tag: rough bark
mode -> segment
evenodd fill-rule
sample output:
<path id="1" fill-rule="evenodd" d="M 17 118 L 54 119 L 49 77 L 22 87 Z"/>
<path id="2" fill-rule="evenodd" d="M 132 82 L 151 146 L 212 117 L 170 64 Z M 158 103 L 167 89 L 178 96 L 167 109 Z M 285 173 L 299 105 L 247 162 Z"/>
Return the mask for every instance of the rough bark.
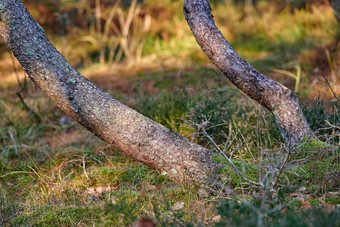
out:
<path id="1" fill-rule="evenodd" d="M 173 131 L 151 120 L 106 94 L 78 73 L 56 49 L 49 41 L 40 25 L 34 20 L 20 0 L 0 0 L 0 33 L 30 78 L 68 115 L 102 139 L 118 148 L 126 154 L 133 157 L 177 182 L 183 184 L 193 182 L 200 184 L 211 185 L 215 179 L 217 165 L 211 158 L 212 152 L 201 146 L 192 142 Z"/>
<path id="2" fill-rule="evenodd" d="M 250 97 L 265 107 L 273 113 L 284 137 L 287 143 L 291 145 L 299 142 L 303 138 L 312 134 L 309 125 L 304 116 L 301 110 L 299 102 L 296 94 L 281 84 L 265 76 L 256 70 L 248 63 L 238 55 L 215 25 L 208 0 L 185 0 L 183 10 L 187 21 L 198 43 L 209 58 L 224 74 L 231 82 Z"/>

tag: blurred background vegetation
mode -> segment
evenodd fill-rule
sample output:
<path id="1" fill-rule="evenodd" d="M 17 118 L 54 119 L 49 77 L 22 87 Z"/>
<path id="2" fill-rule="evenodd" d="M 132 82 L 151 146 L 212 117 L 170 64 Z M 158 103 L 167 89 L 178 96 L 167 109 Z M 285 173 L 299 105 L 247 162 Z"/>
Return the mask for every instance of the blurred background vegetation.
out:
<path id="1" fill-rule="evenodd" d="M 74 66 L 88 77 L 97 77 L 101 74 L 107 76 L 111 79 L 127 74 L 144 74 L 148 71 L 174 71 L 199 68 L 206 66 L 214 68 L 196 43 L 187 25 L 182 12 L 182 1 L 166 0 L 161 2 L 152 0 L 138 1 L 107 1 L 103 0 L 83 1 L 37 1 L 24 1 L 28 9 L 45 30 L 52 42 L 69 61 Z M 336 63 L 338 59 L 335 50 L 335 37 L 337 36 L 338 26 L 327 1 L 305 1 L 301 0 L 279 1 L 217 1 L 212 1 L 215 19 L 222 32 L 240 55 L 253 64 L 256 68 L 282 82 L 296 91 L 300 92 L 300 98 L 317 97 L 319 92 L 328 97 L 332 95 L 328 89 L 323 89 L 321 84 L 317 82 L 322 74 L 335 83 L 337 71 Z M 1 73 L 4 81 L 17 82 L 13 75 L 9 53 L 4 44 L 0 43 L 1 57 L 9 61 L 3 61 Z"/>
<path id="2" fill-rule="evenodd" d="M 122 226 L 130 224 L 142 216 L 157 220 L 161 226 L 209 226 L 215 224 L 219 226 L 266 226 L 275 223 L 280 226 L 339 225 L 339 201 L 340 163 L 339 151 L 305 151 L 292 158 L 291 165 L 281 172 L 279 186 L 274 192 L 253 187 L 239 177 L 230 166 L 222 172 L 229 195 L 211 195 L 195 185 L 183 187 L 170 182 L 167 178 L 126 156 L 97 138 L 68 118 L 30 81 L 3 41 L 0 40 L 0 168 L 0 225 L 55 225 L 74 226 L 101 225 Z M 227 155 L 231 157 L 244 174 L 254 180 L 258 180 L 282 158 L 283 141 L 272 116 L 232 86 L 205 56 L 196 42 L 186 22 L 182 12 L 183 1 L 171 0 L 115 0 L 24 0 L 24 4 L 43 28 L 51 41 L 73 66 L 102 89 L 140 112 L 196 142 L 215 150 L 210 140 L 193 124 L 208 120 L 207 132 Z M 260 71 L 295 91 L 301 100 L 307 119 L 320 139 L 334 146 L 340 146 L 339 85 L 340 59 L 338 48 L 339 26 L 327 0 L 252 0 L 211 0 L 214 18 L 219 28 L 238 53 Z"/>

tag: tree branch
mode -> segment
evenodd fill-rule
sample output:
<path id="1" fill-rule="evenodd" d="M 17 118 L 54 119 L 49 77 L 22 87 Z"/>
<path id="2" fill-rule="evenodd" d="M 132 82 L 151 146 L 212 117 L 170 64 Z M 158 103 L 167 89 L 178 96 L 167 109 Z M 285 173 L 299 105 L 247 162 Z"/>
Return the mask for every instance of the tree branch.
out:
<path id="1" fill-rule="evenodd" d="M 211 158 L 212 152 L 155 122 L 151 120 L 106 94 L 78 73 L 55 48 L 46 37 L 42 28 L 31 16 L 20 0 L 0 0 L 0 33 L 31 79 L 68 115 L 102 139 L 118 148 L 122 151 L 181 184 L 194 182 L 198 184 L 211 185 L 216 179 L 216 170 L 219 166 Z"/>
<path id="2" fill-rule="evenodd" d="M 265 76 L 259 72 L 237 54 L 215 25 L 208 0 L 185 0 L 183 11 L 187 21 L 198 43 L 209 58 L 225 75 L 231 82 L 250 97 L 273 113 L 281 130 L 283 136 L 288 144 L 294 144 L 298 142 L 304 137 L 311 134 L 309 126 L 301 110 L 298 99 L 296 94 L 281 84 Z"/>

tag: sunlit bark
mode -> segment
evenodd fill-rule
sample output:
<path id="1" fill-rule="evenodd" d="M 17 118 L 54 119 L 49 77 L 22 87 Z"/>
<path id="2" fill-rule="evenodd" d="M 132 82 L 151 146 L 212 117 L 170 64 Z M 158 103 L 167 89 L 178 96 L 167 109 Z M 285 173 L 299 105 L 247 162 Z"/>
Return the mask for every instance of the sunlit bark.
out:
<path id="1" fill-rule="evenodd" d="M 42 28 L 35 21 L 23 5 L 20 0 L 0 0 L 0 34 L 4 39 L 29 76 L 63 111 L 89 130 L 107 142 L 114 145 L 122 151 L 181 184 L 192 183 L 214 186 L 219 185 L 216 170 L 221 166 L 212 159 L 212 152 L 151 120 L 106 94 L 78 73 L 55 48 L 46 37 Z M 215 26 L 207 0 L 186 1 L 184 7 L 184 12 L 190 26 L 199 44 L 208 56 L 237 87 L 271 111 L 275 116 L 288 144 L 299 142 L 303 137 L 312 133 L 301 111 L 296 94 L 279 83 L 272 80 L 258 72 L 237 54 Z"/>
<path id="2" fill-rule="evenodd" d="M 198 184 L 214 185 L 217 164 L 211 158 L 212 152 L 197 144 L 192 142 L 175 132 L 153 121 L 118 101 L 102 91 L 86 79 L 75 70 L 48 40 L 39 24 L 33 19 L 20 0 L 0 0 L 0 34 L 4 39 L 29 76 L 63 111 L 89 130 L 107 142 L 114 145 L 126 154 L 131 156 L 173 180 L 182 184 L 194 182 Z"/>
<path id="3" fill-rule="evenodd" d="M 184 0 L 184 14 L 193 33 L 198 43 L 209 58 L 225 75 L 231 82 L 250 97 L 268 109 L 275 117 L 287 144 L 293 144 L 297 143 L 306 136 L 311 135 L 311 130 L 301 110 L 299 102 L 296 94 L 281 84 L 265 76 L 259 72 L 237 54 L 215 25 L 208 0 Z"/>

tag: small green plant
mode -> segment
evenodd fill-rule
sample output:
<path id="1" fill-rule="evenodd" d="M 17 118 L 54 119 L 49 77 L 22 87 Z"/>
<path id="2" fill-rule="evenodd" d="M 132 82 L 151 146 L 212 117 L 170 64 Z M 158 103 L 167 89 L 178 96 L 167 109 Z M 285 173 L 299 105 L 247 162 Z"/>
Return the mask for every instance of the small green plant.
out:
<path id="1" fill-rule="evenodd" d="M 287 206 L 287 203 L 276 201 L 279 203 L 271 202 L 264 203 L 260 200 L 255 199 L 255 200 L 249 202 L 244 200 L 228 200 L 222 203 L 217 209 L 221 219 L 218 223 L 215 224 L 216 227 L 229 226 L 281 226 L 338 226 L 340 223 L 340 210 L 339 208 L 329 211 L 318 208 L 312 208 L 307 210 L 303 210 Z"/>
<path id="2" fill-rule="evenodd" d="M 90 225 L 92 223 L 97 223 L 100 221 L 99 210 L 93 209 L 86 207 L 76 207 L 68 206 L 64 207 L 52 206 L 44 206 L 37 208 L 33 213 L 24 214 L 14 218 L 10 222 L 12 226 L 18 226 L 22 225 L 24 226 L 28 225 L 33 226 L 75 226 L 81 223 L 86 225 Z"/>
<path id="3" fill-rule="evenodd" d="M 104 214 L 106 215 L 107 223 L 108 225 L 117 226 L 126 226 L 134 222 L 138 217 L 137 207 L 136 202 L 131 203 L 127 201 L 128 197 L 122 197 L 122 198 L 116 201 L 106 203 L 104 207 Z"/>

